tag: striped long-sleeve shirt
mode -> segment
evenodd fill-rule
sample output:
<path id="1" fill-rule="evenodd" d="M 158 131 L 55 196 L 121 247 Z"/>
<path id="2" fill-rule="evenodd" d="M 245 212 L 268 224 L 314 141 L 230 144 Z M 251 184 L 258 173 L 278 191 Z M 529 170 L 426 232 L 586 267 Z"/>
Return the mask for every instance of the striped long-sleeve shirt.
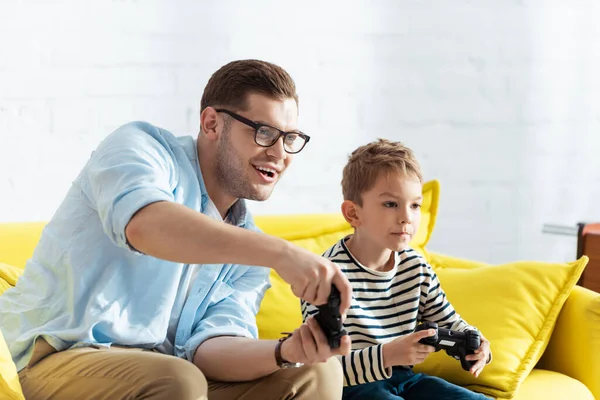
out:
<path id="1" fill-rule="evenodd" d="M 418 321 L 424 320 L 437 322 L 439 327 L 462 331 L 471 328 L 456 312 L 447 299 L 435 273 L 422 256 L 412 249 L 408 249 L 395 253 L 395 267 L 389 271 L 381 272 L 363 267 L 352 255 L 342 239 L 323 254 L 338 265 L 348 278 L 353 287 L 353 298 L 344 325 L 352 340 L 352 352 L 348 355 L 339 357 L 344 373 L 344 386 L 351 386 L 391 378 L 391 368 L 385 369 L 383 362 L 383 344 L 414 331 Z M 302 312 L 304 320 L 318 311 L 316 307 L 306 302 L 302 302 Z"/>

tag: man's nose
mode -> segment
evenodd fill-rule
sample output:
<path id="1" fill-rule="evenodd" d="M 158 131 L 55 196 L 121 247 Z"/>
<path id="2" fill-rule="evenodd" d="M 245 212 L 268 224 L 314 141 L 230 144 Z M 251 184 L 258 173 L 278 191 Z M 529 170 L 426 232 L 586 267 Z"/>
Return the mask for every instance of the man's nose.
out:
<path id="1" fill-rule="evenodd" d="M 285 152 L 284 145 L 284 137 L 280 137 L 273 145 L 268 148 L 267 149 L 267 154 L 277 159 L 284 159 L 284 161 L 287 157 L 287 153 Z"/>

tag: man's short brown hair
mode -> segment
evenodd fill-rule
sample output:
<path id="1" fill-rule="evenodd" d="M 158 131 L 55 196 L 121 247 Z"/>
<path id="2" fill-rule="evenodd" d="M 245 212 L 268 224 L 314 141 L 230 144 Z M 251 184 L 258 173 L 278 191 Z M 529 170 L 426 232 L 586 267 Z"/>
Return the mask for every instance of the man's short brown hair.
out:
<path id="1" fill-rule="evenodd" d="M 201 111 L 210 106 L 230 107 L 236 110 L 247 110 L 247 98 L 249 94 L 261 94 L 276 100 L 292 98 L 298 103 L 298 98 L 294 81 L 286 71 L 277 65 L 264 61 L 252 60 L 243 60 L 233 61 L 219 68 L 210 78 L 205 88 L 201 101 Z"/>
<path id="2" fill-rule="evenodd" d="M 361 206 L 362 206 L 362 194 L 371 189 L 382 172 L 398 172 L 406 176 L 414 177 L 418 179 L 422 182 L 423 180 L 419 164 L 412 150 L 401 143 L 384 139 L 378 139 L 378 140 L 362 146 L 353 151 L 346 165 L 343 170 L 342 187 L 344 200 L 349 200 Z"/>

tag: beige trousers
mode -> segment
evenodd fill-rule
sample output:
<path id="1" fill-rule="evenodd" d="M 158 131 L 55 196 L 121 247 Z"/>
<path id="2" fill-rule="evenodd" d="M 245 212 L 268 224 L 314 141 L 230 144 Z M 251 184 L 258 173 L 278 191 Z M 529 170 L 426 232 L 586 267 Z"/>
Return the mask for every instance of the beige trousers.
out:
<path id="1" fill-rule="evenodd" d="M 336 358 L 315 366 L 281 370 L 255 381 L 236 383 L 207 381 L 202 372 L 191 362 L 172 356 L 146 350 L 117 347 L 108 349 L 82 348 L 57 352 L 43 339 L 37 340 L 32 359 L 28 366 L 18 373 L 26 400 L 164 400 L 220 400 L 241 399 L 246 400 L 313 399 L 326 400 L 341 399 L 343 379 L 341 367 Z"/>

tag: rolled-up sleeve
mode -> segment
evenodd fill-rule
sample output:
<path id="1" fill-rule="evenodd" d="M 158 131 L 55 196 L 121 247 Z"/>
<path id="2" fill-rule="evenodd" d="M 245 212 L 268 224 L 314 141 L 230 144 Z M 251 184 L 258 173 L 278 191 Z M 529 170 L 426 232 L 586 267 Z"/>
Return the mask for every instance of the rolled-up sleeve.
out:
<path id="1" fill-rule="evenodd" d="M 220 288 L 222 299 L 209 306 L 200 320 L 194 322 L 195 327 L 190 338 L 184 346 L 185 356 L 188 360 L 192 361 L 197 348 L 208 339 L 219 336 L 233 336 L 253 338 L 258 339 L 258 331 L 256 323 L 256 315 L 266 290 L 270 287 L 269 278 L 269 269 L 262 267 L 247 267 L 247 271 L 235 281 L 220 282 Z"/>
<path id="2" fill-rule="evenodd" d="M 157 128 L 145 123 L 130 123 L 118 129 L 105 139 L 93 154 L 85 168 L 81 186 L 83 195 L 89 205 L 98 212 L 104 231 L 114 243 L 122 247 L 129 248 L 125 234 L 125 228 L 134 214 L 145 206 L 158 201 L 174 201 L 173 191 L 177 180 L 174 156 L 170 147 Z"/>

